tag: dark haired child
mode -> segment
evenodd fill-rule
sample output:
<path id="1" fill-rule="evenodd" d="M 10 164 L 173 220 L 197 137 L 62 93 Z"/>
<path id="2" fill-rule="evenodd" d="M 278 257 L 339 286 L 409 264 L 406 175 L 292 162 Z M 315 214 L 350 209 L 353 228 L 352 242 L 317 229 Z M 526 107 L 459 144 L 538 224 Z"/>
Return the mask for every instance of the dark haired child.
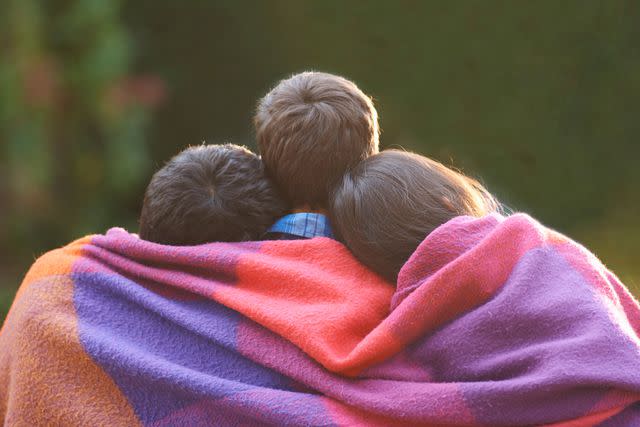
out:
<path id="1" fill-rule="evenodd" d="M 246 148 L 231 144 L 219 145 L 205 145 L 190 147 L 175 156 L 161 169 L 154 174 L 145 194 L 140 220 L 139 234 L 142 239 L 168 245 L 193 245 L 217 241 L 234 242 L 260 239 L 272 223 L 285 212 L 285 205 L 266 176 L 261 159 Z"/>
<path id="2" fill-rule="evenodd" d="M 454 217 L 464 215 L 481 217 L 497 210 L 500 205 L 480 183 L 437 162 L 414 153 L 392 150 L 388 150 L 367 158 L 347 173 L 335 192 L 331 207 L 332 221 L 339 237 L 361 262 L 395 284 L 400 269 L 428 234 Z"/>

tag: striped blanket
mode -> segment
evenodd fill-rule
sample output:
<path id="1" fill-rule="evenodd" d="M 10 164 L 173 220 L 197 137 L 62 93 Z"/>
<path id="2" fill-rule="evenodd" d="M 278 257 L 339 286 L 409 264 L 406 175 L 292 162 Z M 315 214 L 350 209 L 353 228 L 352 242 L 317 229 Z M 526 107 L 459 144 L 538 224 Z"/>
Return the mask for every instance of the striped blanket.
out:
<path id="1" fill-rule="evenodd" d="M 521 213 L 507 218 L 495 215 L 479 219 L 459 217 L 440 227 L 426 238 L 401 271 L 396 289 L 360 265 L 340 243 L 327 239 L 208 244 L 195 247 L 169 247 L 146 242 L 120 228 L 84 238 L 38 258 L 26 276 L 0 333 L 0 420 L 6 425 L 102 425 L 106 426 L 243 425 L 428 425 L 468 425 L 639 426 L 640 422 L 640 307 L 621 282 L 584 248 Z"/>

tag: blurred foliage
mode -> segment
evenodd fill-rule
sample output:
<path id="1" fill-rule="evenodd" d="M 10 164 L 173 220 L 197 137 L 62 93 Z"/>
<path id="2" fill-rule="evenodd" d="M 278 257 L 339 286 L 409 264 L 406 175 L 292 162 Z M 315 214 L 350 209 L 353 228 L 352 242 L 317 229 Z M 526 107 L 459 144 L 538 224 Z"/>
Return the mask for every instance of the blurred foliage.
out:
<path id="1" fill-rule="evenodd" d="M 160 97 L 149 90 L 161 91 L 160 84 L 148 78 L 135 78 L 128 75 L 131 60 L 130 39 L 121 22 L 119 2 L 95 0 L 10 0 L 2 5 L 0 32 L 2 62 L 0 66 L 0 130 L 1 152 L 0 163 L 1 199 L 10 203 L 0 216 L 0 247 L 4 264 L 32 251 L 58 244 L 73 235 L 84 234 L 109 225 L 116 218 L 121 217 L 137 194 L 130 191 L 144 181 L 148 172 L 149 156 L 144 135 L 149 120 L 148 105 Z"/>
<path id="2" fill-rule="evenodd" d="M 251 118 L 256 100 L 281 78 L 298 71 L 314 69 L 338 73 L 352 79 L 375 98 L 380 113 L 383 146 L 405 146 L 481 178 L 498 197 L 515 210 L 523 210 L 585 244 L 633 287 L 640 284 L 640 208 L 639 187 L 640 124 L 637 111 L 640 87 L 640 3 L 630 0 L 583 0 L 519 2 L 469 0 L 462 2 L 424 1 L 284 1 L 230 0 L 177 2 L 169 0 L 122 2 L 94 0 L 5 0 L 1 13 L 0 44 L 3 60 L 0 64 L 0 136 L 2 143 L 0 194 L 10 205 L 0 217 L 0 251 L 15 254 L 19 271 L 25 269 L 34 255 L 88 232 L 101 232 L 110 225 L 123 225 L 133 229 L 146 180 L 154 168 L 187 144 L 230 141 L 252 145 Z M 163 81 L 169 94 L 150 122 L 150 108 L 163 100 Z"/>

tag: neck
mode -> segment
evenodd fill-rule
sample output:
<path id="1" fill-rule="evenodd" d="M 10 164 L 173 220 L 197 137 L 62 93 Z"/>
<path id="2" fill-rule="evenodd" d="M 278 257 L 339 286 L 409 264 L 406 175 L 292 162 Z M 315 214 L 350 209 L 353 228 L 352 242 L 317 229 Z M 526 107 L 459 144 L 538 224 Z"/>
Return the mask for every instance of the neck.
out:
<path id="1" fill-rule="evenodd" d="M 328 214 L 327 210 L 323 209 L 314 209 L 312 208 L 308 205 L 302 205 L 304 206 L 299 206 L 293 209 L 291 213 L 317 213 L 319 214 L 328 215 Z"/>

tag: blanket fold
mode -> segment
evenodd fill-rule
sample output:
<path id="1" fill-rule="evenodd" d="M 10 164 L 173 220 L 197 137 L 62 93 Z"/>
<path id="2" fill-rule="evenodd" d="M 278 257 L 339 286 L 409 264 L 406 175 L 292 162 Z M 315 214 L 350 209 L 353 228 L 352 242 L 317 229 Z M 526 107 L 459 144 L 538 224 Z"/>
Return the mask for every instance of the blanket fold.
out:
<path id="1" fill-rule="evenodd" d="M 402 268 L 396 289 L 358 263 L 343 245 L 330 239 L 207 244 L 194 247 L 170 247 L 146 242 L 120 228 L 101 235 L 88 236 L 40 257 L 27 273 L 0 333 L 0 419 L 7 425 L 336 425 L 599 426 L 640 426 L 640 306 L 620 281 L 583 247 L 521 213 L 512 216 L 458 217 L 431 233 Z"/>

